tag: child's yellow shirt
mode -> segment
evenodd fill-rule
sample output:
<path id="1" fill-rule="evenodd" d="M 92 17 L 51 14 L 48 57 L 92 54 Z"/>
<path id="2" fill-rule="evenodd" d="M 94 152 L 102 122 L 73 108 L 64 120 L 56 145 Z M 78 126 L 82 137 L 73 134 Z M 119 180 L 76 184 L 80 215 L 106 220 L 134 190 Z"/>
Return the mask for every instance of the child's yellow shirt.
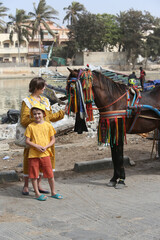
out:
<path id="1" fill-rule="evenodd" d="M 51 137 L 55 135 L 56 131 L 55 130 L 51 124 L 45 121 L 42 124 L 38 123 L 38 124 L 34 122 L 30 123 L 26 129 L 25 134 L 26 137 L 30 138 L 31 142 L 32 142 L 39 145 L 44 147 L 50 143 L 51 139 Z M 31 146 L 30 145 L 29 154 L 28 158 L 38 158 L 42 157 L 51 156 L 53 155 L 51 150 L 49 147 L 45 152 L 41 152 L 39 151 L 35 148 Z"/>

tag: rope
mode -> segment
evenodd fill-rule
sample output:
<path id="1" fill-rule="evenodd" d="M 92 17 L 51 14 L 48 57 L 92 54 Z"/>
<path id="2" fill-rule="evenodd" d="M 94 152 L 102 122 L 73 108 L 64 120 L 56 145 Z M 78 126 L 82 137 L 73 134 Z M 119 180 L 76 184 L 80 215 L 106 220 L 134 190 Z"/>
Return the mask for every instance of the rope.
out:
<path id="1" fill-rule="evenodd" d="M 93 110 L 97 110 L 110 107 L 111 106 L 117 102 L 126 95 L 128 91 L 126 92 L 121 96 L 113 102 L 110 104 L 106 106 L 98 108 L 90 108 Z"/>
<path id="2" fill-rule="evenodd" d="M 139 117 L 153 120 L 160 120 L 160 118 L 157 118 L 144 115 L 139 115 Z"/>
<path id="3" fill-rule="evenodd" d="M 150 158 L 152 161 L 152 157 L 155 144 L 156 133 L 155 129 L 154 131 L 153 142 L 151 154 Z"/>

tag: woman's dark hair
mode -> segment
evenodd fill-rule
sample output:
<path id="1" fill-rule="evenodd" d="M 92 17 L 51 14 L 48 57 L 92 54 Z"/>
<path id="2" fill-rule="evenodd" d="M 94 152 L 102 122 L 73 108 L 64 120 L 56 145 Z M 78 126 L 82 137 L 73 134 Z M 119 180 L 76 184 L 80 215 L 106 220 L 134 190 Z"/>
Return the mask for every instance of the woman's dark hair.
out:
<path id="1" fill-rule="evenodd" d="M 43 78 L 39 77 L 36 77 L 32 79 L 29 84 L 29 91 L 30 93 L 34 93 L 35 90 L 38 89 L 36 90 L 43 89 L 46 84 L 46 82 Z"/>

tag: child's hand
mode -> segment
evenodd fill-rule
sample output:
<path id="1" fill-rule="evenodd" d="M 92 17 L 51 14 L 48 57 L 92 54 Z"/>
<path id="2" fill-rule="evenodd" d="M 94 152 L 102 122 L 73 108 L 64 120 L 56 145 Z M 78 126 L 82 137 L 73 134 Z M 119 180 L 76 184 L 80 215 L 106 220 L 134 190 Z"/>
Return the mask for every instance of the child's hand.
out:
<path id="1" fill-rule="evenodd" d="M 43 147 L 43 152 L 44 152 L 48 149 L 46 147 Z"/>
<path id="2" fill-rule="evenodd" d="M 42 146 L 38 145 L 36 146 L 37 150 L 39 150 L 41 152 L 45 152 L 46 150 L 46 148 Z"/>

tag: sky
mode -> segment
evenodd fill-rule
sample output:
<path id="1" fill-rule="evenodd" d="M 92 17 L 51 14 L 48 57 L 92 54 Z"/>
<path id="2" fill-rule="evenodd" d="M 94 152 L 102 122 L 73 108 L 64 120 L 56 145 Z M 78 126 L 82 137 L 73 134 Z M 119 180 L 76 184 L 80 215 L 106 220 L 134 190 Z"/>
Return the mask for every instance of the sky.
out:
<path id="1" fill-rule="evenodd" d="M 88 12 L 96 14 L 100 13 L 101 14 L 106 13 L 115 15 L 120 13 L 120 11 L 127 11 L 132 8 L 135 10 L 148 11 L 155 17 L 159 17 L 160 19 L 160 0 L 78 0 L 74 0 L 84 5 L 84 6 Z M 31 11 L 32 13 L 33 11 L 33 2 L 35 2 L 37 7 L 39 0 L 0 0 L 0 2 L 2 2 L 4 6 L 9 8 L 8 14 L 12 14 L 15 15 L 16 9 L 16 8 L 20 9 L 24 9 L 27 13 Z M 47 5 L 49 5 L 59 12 L 59 16 L 56 16 L 60 19 L 55 22 L 60 25 L 64 25 L 63 22 L 63 18 L 65 17 L 66 13 L 67 12 L 63 10 L 64 7 L 68 7 L 74 1 L 72 0 L 61 0 L 57 1 L 53 0 L 46 0 Z"/>

